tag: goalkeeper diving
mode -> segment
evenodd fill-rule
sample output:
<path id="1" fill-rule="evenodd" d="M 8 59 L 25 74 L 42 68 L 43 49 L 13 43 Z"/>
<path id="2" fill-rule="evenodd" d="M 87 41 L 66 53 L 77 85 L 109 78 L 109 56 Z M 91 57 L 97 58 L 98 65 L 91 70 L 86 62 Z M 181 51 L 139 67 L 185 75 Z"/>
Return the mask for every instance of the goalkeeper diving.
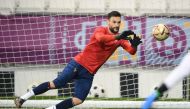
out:
<path id="1" fill-rule="evenodd" d="M 190 76 L 190 67 L 189 63 L 190 59 L 190 53 L 187 53 L 183 58 L 179 65 L 180 66 L 178 66 L 175 68 L 174 69 L 163 82 L 160 86 L 161 87 L 159 87 L 147 97 L 141 109 L 148 109 L 152 107 L 153 102 L 163 95 L 163 93 L 172 88 L 172 86 L 173 88 L 175 84 L 182 80 L 183 80 L 183 78 L 188 76 L 189 74 Z"/>
<path id="2" fill-rule="evenodd" d="M 64 87 L 69 81 L 74 80 L 75 83 L 74 88 L 74 94 L 72 98 L 69 98 L 64 100 L 59 103 L 47 108 L 48 109 L 66 109 L 71 108 L 84 102 L 91 88 L 94 76 L 98 70 L 114 52 L 118 47 L 122 47 L 124 49 L 129 53 L 133 55 L 136 53 L 139 44 L 142 43 L 141 38 L 137 36 L 134 32 L 130 30 L 126 30 L 124 31 L 120 34 L 118 33 L 120 28 L 121 20 L 121 15 L 118 11 L 113 11 L 109 13 L 108 12 L 108 16 L 107 20 L 108 26 L 105 27 L 101 26 L 97 27 L 91 37 L 89 42 L 86 46 L 83 51 L 74 57 L 67 65 L 64 69 L 59 76 L 52 81 L 49 81 L 42 83 L 38 86 L 32 90 L 25 94 L 15 99 L 15 104 L 17 108 L 20 108 L 24 102 L 26 102 L 30 97 L 41 94 L 47 91 L 52 89 L 56 89 Z"/>

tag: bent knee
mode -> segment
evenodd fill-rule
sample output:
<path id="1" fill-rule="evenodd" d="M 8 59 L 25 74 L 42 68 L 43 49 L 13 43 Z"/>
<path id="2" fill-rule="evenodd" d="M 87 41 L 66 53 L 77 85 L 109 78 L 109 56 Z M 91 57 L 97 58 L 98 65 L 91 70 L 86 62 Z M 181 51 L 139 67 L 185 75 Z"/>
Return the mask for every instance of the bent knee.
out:
<path id="1" fill-rule="evenodd" d="M 73 97 L 72 99 L 73 105 L 78 105 L 84 102 L 82 101 L 84 100 L 78 99 L 80 98 Z"/>
<path id="2" fill-rule="evenodd" d="M 55 89 L 56 88 L 55 85 L 53 81 L 49 82 L 49 88 L 51 89 Z"/>

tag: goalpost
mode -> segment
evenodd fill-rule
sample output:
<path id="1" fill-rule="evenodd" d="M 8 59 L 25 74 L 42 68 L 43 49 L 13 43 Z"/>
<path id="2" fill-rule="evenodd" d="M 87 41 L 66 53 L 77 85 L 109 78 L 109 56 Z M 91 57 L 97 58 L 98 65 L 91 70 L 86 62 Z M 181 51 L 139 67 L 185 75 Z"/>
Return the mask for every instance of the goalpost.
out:
<path id="1" fill-rule="evenodd" d="M 106 14 L 92 14 L 80 15 L 68 14 L 42 15 L 28 14 L 24 14 L 6 16 L 0 16 L 0 107 L 5 108 L 13 108 L 14 106 L 13 100 L 14 96 L 20 96 L 40 83 L 46 81 L 50 81 L 57 77 L 62 70 L 69 61 L 86 46 L 94 29 L 98 26 L 106 25 Z M 107 108 L 140 108 L 144 99 L 168 74 L 174 67 L 178 65 L 183 56 L 187 53 L 189 45 L 190 35 L 190 17 L 174 16 L 125 16 L 122 17 L 121 30 L 130 29 L 134 31 L 138 34 L 142 34 L 143 43 L 139 47 L 136 55 L 132 56 L 125 52 L 122 48 L 118 48 L 116 51 L 97 73 L 95 77 L 94 83 L 99 87 L 103 88 L 104 92 L 98 92 L 100 98 L 94 98 L 94 95 L 88 97 L 88 99 L 82 104 L 75 108 L 88 108 L 92 109 Z M 178 108 L 184 109 L 190 107 L 189 98 L 189 79 L 186 78 L 160 100 L 154 103 L 153 108 L 171 109 Z M 58 90 L 51 90 L 44 94 L 32 98 L 25 103 L 24 103 L 23 107 L 32 108 L 44 108 L 57 103 L 73 94 L 73 82 L 70 82 L 65 88 Z M 153 26 L 159 23 L 165 23 L 170 29 L 171 36 L 166 41 L 156 41 L 151 35 Z"/>

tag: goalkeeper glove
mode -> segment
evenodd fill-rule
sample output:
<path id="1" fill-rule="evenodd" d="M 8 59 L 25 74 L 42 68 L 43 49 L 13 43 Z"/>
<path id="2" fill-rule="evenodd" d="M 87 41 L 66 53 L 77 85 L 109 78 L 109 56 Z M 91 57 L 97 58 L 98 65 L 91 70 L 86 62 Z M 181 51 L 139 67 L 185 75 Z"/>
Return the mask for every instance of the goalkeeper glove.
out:
<path id="1" fill-rule="evenodd" d="M 140 43 L 142 43 L 140 36 L 136 36 L 136 34 L 134 34 L 134 37 L 129 39 L 130 42 L 132 46 L 136 48 Z"/>
<path id="2" fill-rule="evenodd" d="M 121 34 L 116 36 L 115 38 L 118 40 L 122 39 L 127 40 L 132 39 L 128 36 L 132 35 L 136 35 L 135 34 L 133 31 L 129 30 L 125 31 L 124 30 Z"/>
<path id="3" fill-rule="evenodd" d="M 142 105 L 141 109 L 147 109 L 151 108 L 152 105 L 154 101 L 158 99 L 159 98 L 161 94 L 156 90 L 152 93 L 152 94 L 147 97 L 144 104 Z"/>

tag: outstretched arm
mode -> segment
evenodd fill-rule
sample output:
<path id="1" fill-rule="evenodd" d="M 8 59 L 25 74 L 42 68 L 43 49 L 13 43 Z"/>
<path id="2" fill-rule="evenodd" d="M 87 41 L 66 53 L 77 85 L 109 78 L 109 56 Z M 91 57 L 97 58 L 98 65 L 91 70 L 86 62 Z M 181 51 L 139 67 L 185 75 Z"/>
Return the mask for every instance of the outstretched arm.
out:
<path id="1" fill-rule="evenodd" d="M 117 35 L 112 34 L 114 35 L 106 34 L 106 33 L 105 29 L 101 28 L 98 28 L 96 29 L 94 35 L 95 33 L 95 38 L 100 42 L 108 42 L 116 40 L 124 39 L 125 40 L 129 40 L 129 36 L 128 38 L 129 35 L 134 35 L 135 33 L 133 31 L 129 30 L 124 31 L 120 34 L 115 34 Z"/>
<path id="2" fill-rule="evenodd" d="M 126 40 L 122 40 L 121 45 L 123 48 L 131 54 L 134 55 L 136 53 L 138 45 L 142 43 L 141 38 L 142 37 L 135 35 L 137 34 L 132 34 L 134 35 L 129 35 L 128 37 L 128 41 Z"/>
<path id="3" fill-rule="evenodd" d="M 105 29 L 101 28 L 98 28 L 96 29 L 94 34 L 96 39 L 100 42 L 108 42 L 116 40 L 115 36 L 117 35 L 112 35 L 106 34 L 106 33 Z"/>
<path id="4" fill-rule="evenodd" d="M 136 47 L 132 47 L 132 46 L 128 40 L 121 40 L 121 47 L 126 50 L 126 51 L 132 55 L 134 55 L 136 53 L 137 49 Z"/>

